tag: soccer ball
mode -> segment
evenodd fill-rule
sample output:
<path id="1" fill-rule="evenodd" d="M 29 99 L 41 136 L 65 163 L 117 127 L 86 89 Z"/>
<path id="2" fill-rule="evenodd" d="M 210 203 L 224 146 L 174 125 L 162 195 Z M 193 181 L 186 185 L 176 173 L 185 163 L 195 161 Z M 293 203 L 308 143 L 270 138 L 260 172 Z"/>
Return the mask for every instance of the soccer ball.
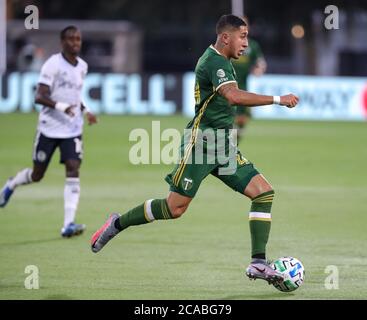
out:
<path id="1" fill-rule="evenodd" d="M 298 259 L 291 257 L 281 257 L 273 262 L 271 265 L 273 269 L 281 273 L 284 277 L 284 281 L 280 282 L 274 284 L 274 287 L 279 290 L 285 292 L 290 292 L 295 290 L 299 288 L 304 281 L 305 272 L 304 268 L 302 264 Z"/>

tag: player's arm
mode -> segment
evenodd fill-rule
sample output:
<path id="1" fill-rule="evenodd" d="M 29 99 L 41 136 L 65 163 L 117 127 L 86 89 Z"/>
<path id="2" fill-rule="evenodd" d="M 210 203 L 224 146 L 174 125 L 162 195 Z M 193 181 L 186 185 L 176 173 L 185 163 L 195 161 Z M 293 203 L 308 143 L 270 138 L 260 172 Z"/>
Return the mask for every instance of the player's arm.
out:
<path id="1" fill-rule="evenodd" d="M 252 107 L 257 106 L 262 106 L 274 104 L 278 104 L 286 106 L 289 108 L 292 108 L 296 106 L 299 100 L 298 97 L 292 94 L 284 95 L 279 97 L 275 96 L 262 95 L 256 94 L 242 90 L 240 90 L 235 82 L 231 82 L 226 84 L 221 85 L 218 89 L 218 93 L 224 97 L 232 105 L 240 105 Z"/>
<path id="2" fill-rule="evenodd" d="M 82 102 L 81 101 L 80 106 L 81 110 L 83 114 L 85 114 L 89 125 L 92 125 L 97 123 L 98 121 L 97 117 L 93 114 L 91 110 Z M 89 64 L 85 63 L 85 68 L 84 72 L 85 72 L 84 76 L 86 76 L 88 72 L 88 65 Z"/>
<path id="3" fill-rule="evenodd" d="M 47 85 L 40 83 L 37 88 L 35 98 L 35 103 L 37 103 L 47 107 L 56 109 L 61 111 L 64 112 L 70 116 L 74 116 L 73 107 L 75 107 L 69 104 L 61 102 L 56 102 L 51 99 L 50 87 Z"/>
<path id="4" fill-rule="evenodd" d="M 81 109 L 84 115 L 85 113 L 88 121 L 88 124 L 91 125 L 96 124 L 98 121 L 97 117 L 82 103 L 81 104 Z"/>

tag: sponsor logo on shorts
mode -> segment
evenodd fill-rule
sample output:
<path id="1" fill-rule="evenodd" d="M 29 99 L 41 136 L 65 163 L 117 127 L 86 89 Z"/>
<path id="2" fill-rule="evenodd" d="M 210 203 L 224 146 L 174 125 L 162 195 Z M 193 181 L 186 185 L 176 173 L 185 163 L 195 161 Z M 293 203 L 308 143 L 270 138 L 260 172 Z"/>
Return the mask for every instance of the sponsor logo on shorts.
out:
<path id="1" fill-rule="evenodd" d="M 187 191 L 191 189 L 193 185 L 193 181 L 192 179 L 184 178 L 183 183 L 183 187 L 185 191 Z"/>
<path id="2" fill-rule="evenodd" d="M 39 152 L 38 150 L 36 157 L 39 162 L 43 162 L 45 161 L 47 156 L 46 154 L 47 153 L 41 150 Z"/>

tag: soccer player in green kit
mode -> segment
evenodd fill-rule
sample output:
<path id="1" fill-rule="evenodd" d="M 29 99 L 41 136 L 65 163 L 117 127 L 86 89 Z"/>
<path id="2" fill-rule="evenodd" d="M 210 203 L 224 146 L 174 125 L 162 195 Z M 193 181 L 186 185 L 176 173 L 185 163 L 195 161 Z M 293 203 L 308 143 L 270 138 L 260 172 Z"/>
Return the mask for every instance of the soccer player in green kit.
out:
<path id="1" fill-rule="evenodd" d="M 265 73 L 266 69 L 266 62 L 263 53 L 259 44 L 254 39 L 248 38 L 248 46 L 242 55 L 237 59 L 232 59 L 231 61 L 235 70 L 237 78 L 238 87 L 242 90 L 247 91 L 247 85 L 248 77 L 251 73 L 257 76 L 260 76 Z M 242 137 L 243 137 L 246 126 L 248 122 L 251 117 L 251 108 L 243 106 L 237 106 L 236 111 L 235 122 L 235 126 L 237 130 L 237 141 L 239 142 Z M 248 18 L 244 16 L 245 23 L 247 24 L 247 28 L 249 28 Z"/>
<path id="2" fill-rule="evenodd" d="M 234 15 L 224 15 L 218 20 L 216 28 L 217 38 L 215 45 L 210 45 L 198 61 L 195 71 L 196 76 L 195 93 L 196 102 L 195 109 L 195 116 L 187 127 L 191 133 L 187 142 L 181 145 L 181 159 L 172 172 L 165 177 L 170 186 L 170 191 L 166 199 L 150 199 L 121 215 L 113 212 L 101 228 L 95 232 L 91 239 L 91 250 L 96 253 L 101 250 L 106 244 L 110 240 L 120 232 L 131 226 L 145 224 L 158 220 L 174 219 L 178 218 L 185 212 L 196 193 L 203 179 L 211 173 L 231 188 L 251 199 L 252 203 L 249 215 L 252 249 L 251 262 L 246 271 L 248 277 L 254 279 L 262 279 L 272 283 L 283 280 L 282 275 L 272 269 L 266 261 L 266 246 L 270 230 L 271 220 L 271 210 L 274 193 L 273 188 L 257 170 L 252 163 L 245 159 L 239 152 L 235 154 L 235 170 L 229 174 L 220 174 L 221 169 L 225 168 L 228 164 L 220 164 L 218 159 L 213 163 L 196 163 L 194 154 L 200 142 L 198 138 L 200 130 L 205 130 L 209 128 L 215 131 L 221 129 L 225 131 L 230 141 L 230 130 L 233 126 L 235 105 L 257 106 L 270 105 L 276 103 L 290 108 L 295 107 L 299 98 L 292 94 L 281 96 L 273 96 L 259 95 L 238 89 L 235 73 L 230 58 L 238 59 L 248 45 L 248 30 L 244 20 Z M 207 140 L 207 148 L 212 147 Z M 236 143 L 231 144 L 237 150 Z"/>

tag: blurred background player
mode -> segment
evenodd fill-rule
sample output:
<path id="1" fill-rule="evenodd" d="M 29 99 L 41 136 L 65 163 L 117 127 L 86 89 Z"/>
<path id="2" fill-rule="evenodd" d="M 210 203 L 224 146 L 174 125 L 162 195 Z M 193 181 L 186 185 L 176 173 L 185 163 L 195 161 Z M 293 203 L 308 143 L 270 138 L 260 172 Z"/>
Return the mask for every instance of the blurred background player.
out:
<path id="1" fill-rule="evenodd" d="M 43 178 L 56 147 L 60 149 L 60 163 L 65 164 L 66 178 L 64 192 L 64 225 L 61 231 L 62 237 L 69 237 L 80 234 L 84 231 L 85 225 L 74 222 L 80 194 L 79 170 L 83 153 L 82 144 L 83 114 L 86 114 L 89 124 L 97 123 L 97 118 L 81 103 L 81 95 L 83 82 L 88 70 L 88 64 L 79 57 L 82 42 L 81 33 L 77 27 L 69 26 L 62 30 L 60 36 L 61 40 L 62 52 L 52 55 L 42 66 L 37 88 L 35 102 L 43 105 L 39 118 L 33 153 L 33 169 L 25 168 L 7 181 L 0 195 L 0 207 L 5 207 L 14 191 L 18 186 L 38 182 Z"/>
<path id="2" fill-rule="evenodd" d="M 247 81 L 250 74 L 257 76 L 263 75 L 266 71 L 267 64 L 260 46 L 258 42 L 251 38 L 248 38 L 248 46 L 241 56 L 237 59 L 233 59 L 231 60 L 237 76 L 237 80 L 238 86 L 241 90 L 247 91 Z M 249 107 L 243 106 L 237 106 L 236 113 L 235 122 L 235 126 L 237 130 L 237 142 L 239 143 L 241 139 L 244 135 L 245 129 L 248 122 L 251 117 L 251 111 Z M 249 27 L 249 21 L 247 17 L 242 17 Z"/>
<path id="3" fill-rule="evenodd" d="M 30 72 L 28 71 L 40 72 L 42 66 L 45 61 L 44 56 L 44 52 L 42 48 L 38 47 L 33 44 L 29 43 L 26 43 L 21 49 L 18 55 L 17 62 L 17 69 L 21 72 Z"/>

